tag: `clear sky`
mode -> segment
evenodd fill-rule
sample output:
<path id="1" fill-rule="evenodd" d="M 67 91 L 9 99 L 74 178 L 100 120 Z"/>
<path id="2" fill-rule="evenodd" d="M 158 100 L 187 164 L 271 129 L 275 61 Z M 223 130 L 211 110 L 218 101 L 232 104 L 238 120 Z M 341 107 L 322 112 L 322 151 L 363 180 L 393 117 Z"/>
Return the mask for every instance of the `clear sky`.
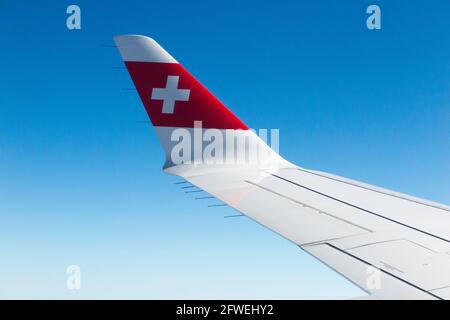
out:
<path id="1" fill-rule="evenodd" d="M 149 124 L 142 123 L 147 117 L 136 92 L 124 89 L 132 87 L 131 81 L 113 44 L 112 36 L 125 33 L 141 34 L 153 37 L 190 71 L 251 128 L 280 128 L 280 153 L 299 166 L 330 172 L 450 205 L 450 1 L 236 1 L 116 1 L 76 1 L 82 12 L 81 30 L 69 31 L 66 27 L 66 1 L 0 1 L 0 275 L 0 298 L 349 298 L 362 295 L 361 291 L 289 242 L 246 218 L 222 218 L 235 212 L 228 208 L 208 208 L 214 201 L 198 201 L 174 184 L 179 179 L 162 173 L 163 155 L 155 133 Z M 382 12 L 382 30 L 370 31 L 366 28 L 366 7 L 378 3 Z M 81 269 L 81 291 L 66 289 L 66 267 L 77 264 Z"/>

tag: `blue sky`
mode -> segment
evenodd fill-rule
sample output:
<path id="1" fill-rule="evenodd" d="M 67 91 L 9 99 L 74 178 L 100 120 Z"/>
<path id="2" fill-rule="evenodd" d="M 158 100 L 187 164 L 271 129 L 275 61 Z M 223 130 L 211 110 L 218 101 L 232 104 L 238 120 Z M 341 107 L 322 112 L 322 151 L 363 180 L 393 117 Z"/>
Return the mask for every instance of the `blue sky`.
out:
<path id="1" fill-rule="evenodd" d="M 135 123 L 148 118 L 135 92 L 126 90 L 132 83 L 121 61 L 111 36 L 126 33 L 143 34 L 153 37 L 252 128 L 280 128 L 280 154 L 300 166 L 330 172 L 443 203 L 450 204 L 450 28 L 448 24 L 449 1 L 291 1 L 287 2 L 225 1 L 213 5 L 210 1 L 127 1 L 116 4 L 106 1 L 75 1 L 82 11 L 82 30 L 70 31 L 66 28 L 66 7 L 72 3 L 61 1 L 0 1 L 1 70 L 0 123 L 0 298 L 348 298 L 362 295 L 359 290 L 292 244 L 246 218 L 222 218 L 234 212 L 228 208 L 207 208 L 213 202 L 197 201 L 174 184 L 178 179 L 162 173 L 163 155 L 155 133 L 149 124 Z M 382 30 L 370 31 L 365 27 L 366 7 L 377 3 L 382 9 Z M 80 265 L 82 288 L 78 291 L 66 290 L 66 267 L 73 264 Z"/>

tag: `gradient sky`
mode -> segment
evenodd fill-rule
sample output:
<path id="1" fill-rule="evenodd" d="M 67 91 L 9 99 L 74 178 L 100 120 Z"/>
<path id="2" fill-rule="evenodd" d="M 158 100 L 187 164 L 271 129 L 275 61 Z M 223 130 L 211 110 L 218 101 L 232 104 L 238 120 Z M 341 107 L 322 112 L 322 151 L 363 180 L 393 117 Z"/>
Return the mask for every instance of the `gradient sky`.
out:
<path id="1" fill-rule="evenodd" d="M 124 89 L 132 87 L 132 83 L 113 44 L 113 35 L 128 33 L 148 35 L 154 38 L 251 128 L 280 128 L 280 154 L 300 166 L 330 172 L 450 205 L 450 1 L 440 1 L 236 1 L 124 1 L 113 4 L 109 1 L 76 1 L 82 12 L 82 30 L 70 31 L 66 28 L 66 9 L 70 1 L 0 1 L 0 239 L 0 298 L 349 298 L 363 295 L 361 291 L 291 243 L 246 218 L 222 218 L 235 212 L 228 208 L 207 208 L 216 201 L 198 201 L 174 184 L 179 179 L 162 173 L 163 155 L 155 133 L 149 124 L 136 122 L 148 119 L 136 92 Z M 365 26 L 367 6 L 375 3 L 382 9 L 382 31 L 369 31 Z M 81 266 L 81 291 L 66 290 L 66 267 L 73 264 Z"/>

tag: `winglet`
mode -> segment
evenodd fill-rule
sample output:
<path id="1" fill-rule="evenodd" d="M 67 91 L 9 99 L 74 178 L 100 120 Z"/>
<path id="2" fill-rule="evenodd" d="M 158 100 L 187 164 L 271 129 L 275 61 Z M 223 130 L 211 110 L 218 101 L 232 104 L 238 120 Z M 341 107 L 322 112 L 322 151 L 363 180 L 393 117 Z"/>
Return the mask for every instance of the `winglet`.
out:
<path id="1" fill-rule="evenodd" d="M 156 62 L 169 63 L 179 63 L 153 39 L 145 36 L 137 35 L 121 35 L 114 37 L 115 42 L 120 52 L 121 56 L 124 61 Z"/>

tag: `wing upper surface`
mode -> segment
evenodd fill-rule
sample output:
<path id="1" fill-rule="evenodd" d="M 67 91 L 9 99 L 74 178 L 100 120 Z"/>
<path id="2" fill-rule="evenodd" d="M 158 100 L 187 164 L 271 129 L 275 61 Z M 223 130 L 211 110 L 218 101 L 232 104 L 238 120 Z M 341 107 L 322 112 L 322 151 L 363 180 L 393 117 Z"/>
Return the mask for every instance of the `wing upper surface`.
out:
<path id="1" fill-rule="evenodd" d="M 273 170 L 240 168 L 199 174 L 195 170 L 183 178 L 216 197 L 230 206 L 293 242 L 307 252 L 320 260 L 373 296 L 385 299 L 450 299 L 450 214 L 448 207 L 398 193 L 334 176 L 294 167 Z M 372 281 L 374 276 L 378 277 L 374 285 Z"/>

